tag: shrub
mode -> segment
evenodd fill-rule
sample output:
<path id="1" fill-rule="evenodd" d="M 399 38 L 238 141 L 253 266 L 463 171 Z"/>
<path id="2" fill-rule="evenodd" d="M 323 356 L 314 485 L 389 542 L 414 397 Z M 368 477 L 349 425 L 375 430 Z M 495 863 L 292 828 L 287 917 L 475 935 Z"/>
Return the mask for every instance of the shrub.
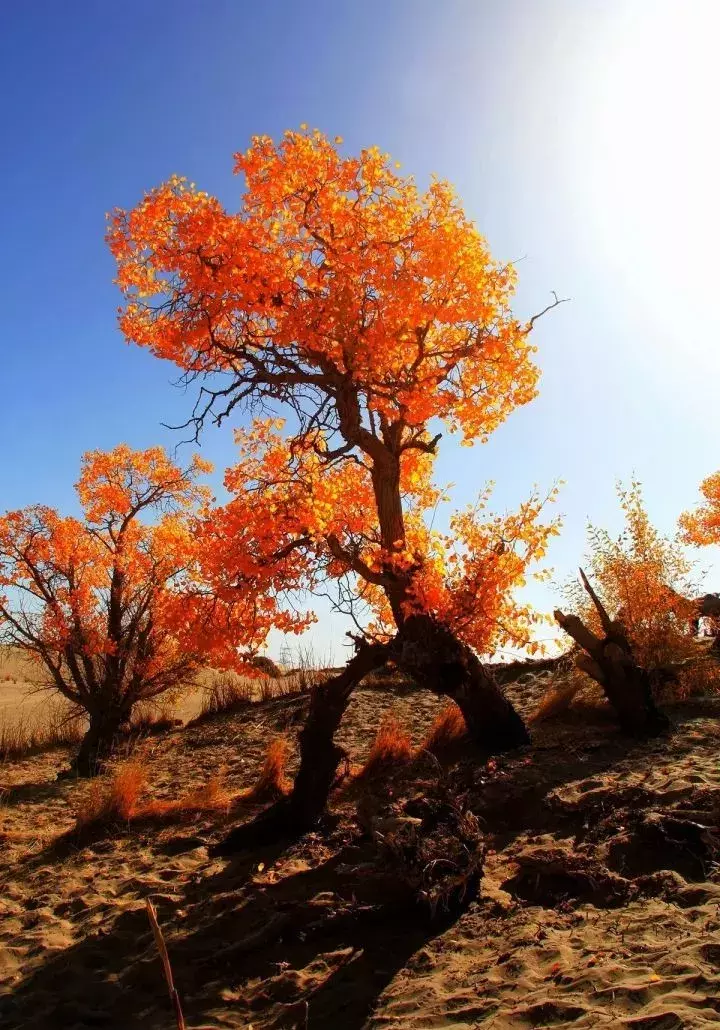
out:
<path id="1" fill-rule="evenodd" d="M 401 765 L 406 764 L 411 760 L 413 751 L 411 738 L 396 718 L 391 715 L 385 717 L 381 723 L 371 750 L 366 762 L 359 774 L 360 777 L 372 776 L 392 765 Z"/>
<path id="2" fill-rule="evenodd" d="M 288 742 L 285 737 L 277 737 L 269 745 L 264 762 L 257 779 L 247 796 L 256 800 L 272 799 L 283 796 L 288 790 L 289 786 L 285 775 L 289 749 Z"/>
<path id="3" fill-rule="evenodd" d="M 465 720 L 460 709 L 454 702 L 450 702 L 438 715 L 432 723 L 422 744 L 422 749 L 436 755 L 441 753 L 456 745 L 465 738 L 467 731 Z"/>

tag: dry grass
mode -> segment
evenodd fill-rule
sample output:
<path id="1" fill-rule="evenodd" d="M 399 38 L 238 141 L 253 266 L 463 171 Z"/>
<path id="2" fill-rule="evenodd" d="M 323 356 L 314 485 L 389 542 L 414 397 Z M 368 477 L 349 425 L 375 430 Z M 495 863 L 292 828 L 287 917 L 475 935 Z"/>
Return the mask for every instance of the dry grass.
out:
<path id="1" fill-rule="evenodd" d="M 406 765 L 412 760 L 413 752 L 412 740 L 397 718 L 391 715 L 385 718 L 380 725 L 370 753 L 357 778 L 363 778 L 375 775 L 393 765 Z"/>
<path id="2" fill-rule="evenodd" d="M 255 692 L 254 683 L 251 679 L 241 677 L 232 672 L 215 672 L 205 686 L 199 719 L 203 719 L 215 716 L 219 714 L 237 711 L 245 707 L 253 701 Z"/>
<path id="3" fill-rule="evenodd" d="M 466 739 L 467 731 L 465 720 L 460 709 L 454 702 L 450 702 L 438 715 L 430 727 L 421 747 L 424 750 L 436 755 L 446 752 Z"/>
<path id="4" fill-rule="evenodd" d="M 541 698 L 539 705 L 528 721 L 532 724 L 535 724 L 551 720 L 567 711 L 582 689 L 590 685 L 591 681 L 579 671 L 574 671 L 568 677 L 552 682 Z"/>
<path id="5" fill-rule="evenodd" d="M 159 821 L 180 818 L 186 819 L 213 812 L 228 810 L 233 799 L 226 789 L 221 774 L 212 777 L 203 785 L 178 799 L 172 800 L 154 800 L 137 807 L 132 814 L 132 821 L 150 820 Z"/>
<path id="6" fill-rule="evenodd" d="M 84 719 L 60 705 L 52 704 L 43 707 L 40 713 L 25 713 L 21 712 L 12 719 L 8 719 L 7 714 L 3 714 L 0 723 L 0 762 L 18 760 L 46 750 L 58 747 L 73 747 L 78 745 L 85 731 Z"/>
<path id="7" fill-rule="evenodd" d="M 289 784 L 286 775 L 286 770 L 289 751 L 289 745 L 286 737 L 277 737 L 270 744 L 262 767 L 255 783 L 246 796 L 255 800 L 271 800 L 282 796 L 288 792 Z"/>
<path id="8" fill-rule="evenodd" d="M 76 830 L 80 831 L 92 827 L 111 825 L 130 821 L 135 813 L 139 798 L 147 786 L 147 770 L 140 762 L 130 761 L 117 767 L 108 778 L 94 780 L 90 785 L 76 812 Z"/>
<path id="9" fill-rule="evenodd" d="M 226 790 L 221 775 L 214 776 L 201 786 L 177 799 L 140 801 L 148 786 L 147 768 L 141 763 L 136 761 L 128 761 L 119 766 L 107 777 L 92 782 L 76 813 L 75 833 L 112 827 L 121 824 L 193 818 L 210 812 L 227 811 L 233 800 Z"/>

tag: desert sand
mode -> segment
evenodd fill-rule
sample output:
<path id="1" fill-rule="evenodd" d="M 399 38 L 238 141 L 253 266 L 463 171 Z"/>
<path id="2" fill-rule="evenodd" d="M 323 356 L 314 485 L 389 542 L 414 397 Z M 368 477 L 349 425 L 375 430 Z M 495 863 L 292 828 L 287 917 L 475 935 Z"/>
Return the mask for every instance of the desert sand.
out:
<path id="1" fill-rule="evenodd" d="M 0 1027 L 13 1028 L 172 1028 L 175 1023 L 144 907 L 148 896 L 156 903 L 189 1027 L 456 1030 L 538 1027 L 633 1027 L 651 1030 L 716 1026 L 720 1020 L 720 877 L 715 862 L 720 824 L 720 700 L 711 697 L 672 707 L 675 730 L 669 738 L 636 744 L 621 737 L 604 711 L 536 727 L 533 749 L 485 762 L 467 747 L 443 765 L 425 754 L 411 769 L 392 768 L 363 784 L 347 782 L 337 791 L 326 824 L 297 843 L 263 848 L 228 859 L 209 857 L 208 846 L 254 811 L 244 803 L 185 822 L 133 824 L 87 840 L 66 837 L 88 784 L 56 779 L 69 754 L 60 749 L 0 766 L 2 856 L 0 870 Z M 297 729 L 304 701 L 283 699 L 146 739 L 134 755 L 146 765 L 152 798 L 177 798 L 219 773 L 231 794 L 252 785 L 271 737 Z M 447 912 L 407 901 L 388 850 L 366 832 L 368 810 L 376 820 L 423 818 L 429 806 L 451 804 L 475 813 L 486 853 L 478 891 Z M 356 692 L 339 738 L 355 765 L 365 760 L 382 714 L 394 712 L 419 744 L 442 704 L 432 694 L 380 687 Z M 533 710 L 548 681 L 539 678 L 514 687 L 514 698 L 525 711 Z"/>

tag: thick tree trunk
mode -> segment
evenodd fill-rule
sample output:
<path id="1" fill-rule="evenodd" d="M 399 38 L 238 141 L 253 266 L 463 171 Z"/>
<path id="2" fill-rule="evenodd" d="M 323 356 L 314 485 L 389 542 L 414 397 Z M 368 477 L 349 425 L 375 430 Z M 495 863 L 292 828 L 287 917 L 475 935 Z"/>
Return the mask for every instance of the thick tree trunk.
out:
<path id="1" fill-rule="evenodd" d="M 90 713 L 89 727 L 82 741 L 78 752 L 71 765 L 71 772 L 80 777 L 92 777 L 101 772 L 106 761 L 114 751 L 120 736 L 129 719 L 130 711 L 123 708 L 114 707 L 106 710 L 97 710 Z"/>
<path id="2" fill-rule="evenodd" d="M 341 673 L 312 689 L 309 713 L 299 737 L 300 764 L 290 796 L 278 802 L 252 822 L 236 828 L 210 852 L 214 855 L 228 855 L 252 847 L 271 843 L 280 838 L 298 836 L 315 826 L 323 814 L 337 774 L 338 765 L 347 754 L 334 742 L 334 736 L 350 700 L 353 690 L 367 674 L 387 663 L 392 645 L 370 644 L 360 640 L 355 655 Z"/>
<path id="3" fill-rule="evenodd" d="M 653 697 L 650 671 L 637 665 L 630 641 L 623 625 L 619 620 L 611 620 L 581 569 L 582 581 L 598 612 L 605 636 L 599 637 L 586 627 L 578 616 L 565 614 L 557 609 L 554 614 L 557 622 L 583 650 L 576 660 L 576 665 L 602 686 L 604 693 L 616 713 L 621 726 L 627 732 L 637 736 L 650 736 L 659 734 L 668 728 L 669 721 L 666 715 L 658 710 Z"/>
<path id="4" fill-rule="evenodd" d="M 484 666 L 470 648 L 459 640 L 451 631 L 427 615 L 414 615 L 405 620 L 398 637 L 400 666 L 419 683 L 439 694 L 450 697 L 462 711 L 470 736 L 482 749 L 498 753 L 530 744 L 529 734 L 522 719 L 509 700 L 505 697 L 492 672 L 492 666 Z"/>
<path id="5" fill-rule="evenodd" d="M 313 690 L 307 719 L 299 737 L 300 765 L 288 803 L 288 816 L 295 827 L 305 829 L 314 825 L 323 813 L 336 776 L 339 763 L 347 754 L 334 742 L 334 737 L 355 688 L 367 674 L 385 664 L 389 655 L 389 645 L 369 644 L 359 643 L 357 652 L 342 672 Z"/>

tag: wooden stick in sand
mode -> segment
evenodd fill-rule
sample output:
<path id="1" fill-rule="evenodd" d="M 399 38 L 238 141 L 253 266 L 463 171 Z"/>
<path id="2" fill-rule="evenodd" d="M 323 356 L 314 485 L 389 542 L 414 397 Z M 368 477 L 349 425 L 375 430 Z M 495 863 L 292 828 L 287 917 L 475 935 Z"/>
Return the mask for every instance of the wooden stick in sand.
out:
<path id="1" fill-rule="evenodd" d="M 146 901 L 146 909 L 157 948 L 161 958 L 165 977 L 175 1014 L 177 1030 L 186 1030 L 186 1026 L 178 994 L 175 987 L 168 953 L 163 934 L 157 919 L 157 912 L 149 897 Z"/>

